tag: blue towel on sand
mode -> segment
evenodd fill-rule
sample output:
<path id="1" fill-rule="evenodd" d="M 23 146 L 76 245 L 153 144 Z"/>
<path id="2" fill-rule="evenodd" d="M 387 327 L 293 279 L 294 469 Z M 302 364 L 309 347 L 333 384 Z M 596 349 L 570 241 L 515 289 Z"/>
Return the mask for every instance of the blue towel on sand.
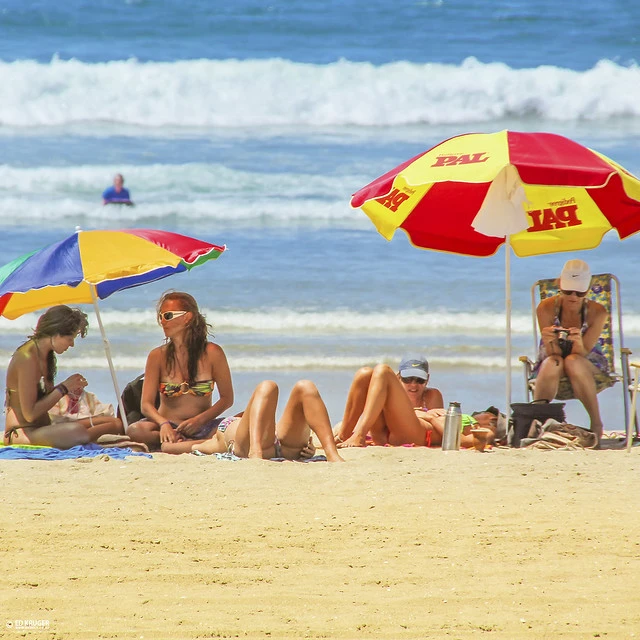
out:
<path id="1" fill-rule="evenodd" d="M 0 447 L 0 459 L 58 460 L 85 458 L 90 458 L 105 454 L 114 459 L 123 459 L 128 456 L 143 456 L 151 459 L 151 454 L 140 452 L 135 452 L 129 448 L 105 447 L 91 443 L 86 445 L 79 445 L 66 450 L 62 450 L 50 447 L 35 447 L 14 445 L 5 447 Z"/>
<path id="2" fill-rule="evenodd" d="M 217 459 L 224 460 L 235 461 L 245 459 L 235 455 L 231 452 L 226 452 L 224 453 L 218 453 L 214 454 Z M 317 455 L 307 459 L 299 459 L 294 461 L 299 462 L 304 462 L 302 463 L 328 461 L 325 455 Z M 198 451 L 191 451 L 192 455 L 201 456 L 207 456 L 209 455 Z M 270 461 L 279 462 L 287 461 L 287 458 L 271 458 Z"/>

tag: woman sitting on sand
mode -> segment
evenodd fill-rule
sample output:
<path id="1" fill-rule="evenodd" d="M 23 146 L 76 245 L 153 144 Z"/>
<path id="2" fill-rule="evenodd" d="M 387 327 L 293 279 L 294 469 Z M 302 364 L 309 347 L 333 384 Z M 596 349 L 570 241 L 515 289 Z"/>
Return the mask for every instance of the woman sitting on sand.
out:
<path id="1" fill-rule="evenodd" d="M 244 412 L 236 416 L 223 419 L 211 439 L 203 443 L 193 445 L 193 450 L 211 454 L 229 451 L 240 457 L 266 459 L 277 457 L 293 460 L 311 457 L 315 450 L 311 438 L 311 432 L 316 433 L 328 461 L 333 462 L 343 461 L 338 452 L 335 443 L 327 410 L 315 384 L 307 380 L 301 380 L 294 385 L 281 418 L 276 423 L 276 412 L 279 392 L 277 384 L 272 381 L 264 381 L 258 384 L 251 397 Z"/>
<path id="2" fill-rule="evenodd" d="M 542 300 L 536 310 L 538 325 L 541 329 L 541 339 L 538 357 L 533 369 L 535 380 L 534 399 L 561 400 L 575 397 L 582 402 L 590 418 L 590 427 L 600 441 L 603 430 L 603 425 L 599 410 L 597 393 L 613 384 L 608 369 L 608 362 L 600 347 L 599 340 L 607 318 L 607 311 L 600 303 L 586 298 L 591 284 L 591 274 L 588 264 L 581 260 L 570 260 L 565 263 L 559 279 L 559 291 L 557 295 Z"/>
<path id="3" fill-rule="evenodd" d="M 79 399 L 87 385 L 86 379 L 79 373 L 75 373 L 58 385 L 54 384 L 56 369 L 56 354 L 61 354 L 74 345 L 75 338 L 86 335 L 88 324 L 87 317 L 82 311 L 60 304 L 49 309 L 39 318 L 35 331 L 24 344 L 17 349 L 9 362 L 6 378 L 6 397 L 5 401 L 6 421 L 3 444 L 26 444 L 48 446 L 64 449 L 97 440 L 103 434 L 122 434 L 122 424 L 119 419 L 109 416 L 100 416 L 89 419 L 52 422 L 48 412 L 66 395 Z"/>
<path id="4" fill-rule="evenodd" d="M 196 300 L 186 292 L 170 291 L 162 295 L 157 305 L 158 319 L 166 338 L 165 344 L 152 350 L 147 359 L 142 394 L 141 409 L 146 418 L 130 425 L 127 432 L 132 440 L 145 443 L 149 447 L 172 453 L 190 453 L 193 443 L 207 441 L 218 426 L 220 414 L 233 405 L 234 395 L 231 376 L 225 353 L 220 346 L 208 340 L 210 326 L 199 310 Z M 212 402 L 215 387 L 219 396 L 216 402 Z M 159 392 L 160 398 L 159 408 L 154 405 Z"/>

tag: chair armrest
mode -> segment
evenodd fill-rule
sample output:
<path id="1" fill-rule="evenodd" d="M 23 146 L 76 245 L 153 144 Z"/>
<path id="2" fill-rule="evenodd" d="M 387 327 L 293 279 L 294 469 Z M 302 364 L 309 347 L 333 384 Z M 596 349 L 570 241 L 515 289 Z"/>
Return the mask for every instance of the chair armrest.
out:
<path id="1" fill-rule="evenodd" d="M 626 347 L 622 347 L 620 350 L 620 353 L 624 355 L 631 355 L 632 351 L 632 350 Z"/>
<path id="2" fill-rule="evenodd" d="M 518 358 L 520 362 L 524 364 L 528 364 L 529 366 L 533 367 L 534 363 L 528 356 L 523 355 Z M 640 363 L 637 365 L 640 366 Z"/>

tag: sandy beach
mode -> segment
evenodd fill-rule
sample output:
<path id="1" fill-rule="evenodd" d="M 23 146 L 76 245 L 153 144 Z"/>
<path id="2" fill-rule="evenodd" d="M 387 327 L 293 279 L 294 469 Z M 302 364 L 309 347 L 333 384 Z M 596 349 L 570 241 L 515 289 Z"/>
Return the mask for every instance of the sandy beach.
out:
<path id="1" fill-rule="evenodd" d="M 550 638 L 632 638 L 640 627 L 639 565 L 640 500 L 637 488 L 640 450 L 553 452 L 502 449 L 486 452 L 373 447 L 346 451 L 347 464 L 235 461 L 189 456 L 51 462 L 3 461 L 0 466 L 3 494 L 1 637 L 76 638 Z"/>

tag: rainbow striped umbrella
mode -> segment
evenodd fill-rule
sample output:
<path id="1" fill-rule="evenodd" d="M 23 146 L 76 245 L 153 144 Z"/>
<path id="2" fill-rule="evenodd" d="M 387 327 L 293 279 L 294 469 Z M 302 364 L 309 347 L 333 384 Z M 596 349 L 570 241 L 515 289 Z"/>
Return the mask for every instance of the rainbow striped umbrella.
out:
<path id="1" fill-rule="evenodd" d="M 53 244 L 17 258 L 0 269 L 0 315 L 12 320 L 26 313 L 60 304 L 93 303 L 102 336 L 118 402 L 122 403 L 108 343 L 98 308 L 98 299 L 103 299 L 118 291 L 138 286 L 189 270 L 209 260 L 216 259 L 226 250 L 226 246 L 218 246 L 187 236 L 160 230 L 139 229 L 78 231 L 73 235 Z M 125 413 L 121 405 L 121 412 L 124 419 Z"/>

